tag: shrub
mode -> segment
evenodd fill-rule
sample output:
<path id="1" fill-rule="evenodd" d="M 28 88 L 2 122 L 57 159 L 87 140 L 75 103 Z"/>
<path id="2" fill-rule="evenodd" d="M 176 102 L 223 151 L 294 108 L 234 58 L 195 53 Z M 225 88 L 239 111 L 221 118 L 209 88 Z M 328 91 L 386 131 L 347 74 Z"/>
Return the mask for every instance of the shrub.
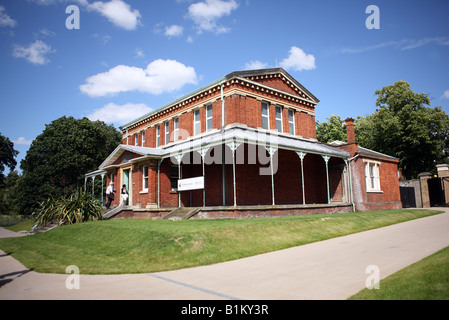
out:
<path id="1" fill-rule="evenodd" d="M 38 226 L 44 226 L 51 223 L 56 223 L 59 225 L 79 223 L 91 220 L 101 220 L 103 215 L 103 208 L 102 203 L 86 193 L 80 189 L 79 189 L 69 196 L 56 199 L 50 198 L 39 203 L 39 207 L 33 214 L 34 217 Z"/>

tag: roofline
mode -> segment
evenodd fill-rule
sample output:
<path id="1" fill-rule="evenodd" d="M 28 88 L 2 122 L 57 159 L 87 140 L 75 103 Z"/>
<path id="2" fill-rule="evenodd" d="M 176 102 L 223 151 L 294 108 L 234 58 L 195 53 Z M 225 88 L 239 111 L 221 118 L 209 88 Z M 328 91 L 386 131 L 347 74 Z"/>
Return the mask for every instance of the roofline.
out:
<path id="1" fill-rule="evenodd" d="M 321 101 L 309 91 L 302 85 L 284 69 L 279 67 L 277 68 L 258 69 L 254 70 L 236 71 L 235 71 L 227 75 L 226 77 L 228 80 L 234 77 L 243 77 L 256 76 L 267 75 L 275 73 L 280 73 L 287 77 L 292 82 L 298 87 L 302 90 L 313 99 L 315 103 L 319 103 Z"/>
<path id="2" fill-rule="evenodd" d="M 386 154 L 375 151 L 371 149 L 366 148 L 359 146 L 358 145 L 359 152 L 362 156 L 367 157 L 376 158 L 380 158 L 395 161 L 399 161 L 400 159 Z M 368 153 L 364 153 L 363 154 L 363 150 L 368 150 L 367 151 Z M 370 153 L 374 153 L 372 154 L 368 154 Z M 359 149 L 364 149 L 362 150 Z"/>
<path id="3" fill-rule="evenodd" d="M 199 88 L 168 103 L 158 108 L 147 113 L 140 117 L 135 119 L 130 122 L 123 125 L 118 128 L 123 131 L 125 128 L 130 126 L 152 115 L 162 111 L 170 106 L 178 103 L 189 98 L 190 97 L 195 95 L 200 92 L 205 90 L 210 87 L 212 87 L 223 82 L 228 80 L 225 76 Z"/>
<path id="4" fill-rule="evenodd" d="M 319 103 L 321 101 L 311 93 L 286 71 L 282 68 L 269 68 L 267 69 L 262 69 L 239 71 L 235 71 L 228 74 L 187 94 L 182 96 L 177 99 L 170 102 L 135 119 L 119 127 L 122 132 L 124 130 L 128 127 L 152 115 L 160 112 L 167 108 L 191 97 L 209 88 L 214 86 L 219 85 L 234 78 L 243 78 L 253 76 L 258 76 L 272 74 L 277 73 L 281 73 L 313 99 L 315 104 Z"/>

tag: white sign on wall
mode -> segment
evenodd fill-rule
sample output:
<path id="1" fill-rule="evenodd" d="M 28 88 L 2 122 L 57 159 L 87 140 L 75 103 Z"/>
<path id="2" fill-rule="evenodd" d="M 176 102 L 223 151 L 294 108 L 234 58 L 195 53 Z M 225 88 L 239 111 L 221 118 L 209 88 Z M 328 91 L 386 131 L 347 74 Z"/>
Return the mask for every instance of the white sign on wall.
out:
<path id="1" fill-rule="evenodd" d="M 182 179 L 178 180 L 178 191 L 184 191 L 193 190 L 204 189 L 204 177 L 202 176 L 198 177 L 186 179 Z"/>

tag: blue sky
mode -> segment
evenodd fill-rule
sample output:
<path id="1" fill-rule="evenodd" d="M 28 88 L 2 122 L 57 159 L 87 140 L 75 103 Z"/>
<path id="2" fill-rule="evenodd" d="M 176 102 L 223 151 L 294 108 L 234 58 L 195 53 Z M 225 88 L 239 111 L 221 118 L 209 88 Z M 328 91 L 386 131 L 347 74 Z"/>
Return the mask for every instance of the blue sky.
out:
<path id="1" fill-rule="evenodd" d="M 408 81 L 414 91 L 430 95 L 432 107 L 441 106 L 449 113 L 449 1 L 357 0 L 326 1 L 214 0 L 0 0 L 0 133 L 15 142 L 18 164 L 24 158 L 32 140 L 45 129 L 45 125 L 62 116 L 87 117 L 93 120 L 100 119 L 117 127 L 231 72 L 253 68 L 283 67 L 321 101 L 316 108 L 316 120 L 323 121 L 333 113 L 344 117 L 372 114 L 375 110 L 375 91 L 400 80 Z M 379 10 L 379 29 L 368 29 L 366 24 L 373 12 L 365 9 L 374 4 Z M 73 25 L 72 10 L 65 11 L 72 4 L 79 9 L 79 29 L 67 29 L 66 20 Z"/>

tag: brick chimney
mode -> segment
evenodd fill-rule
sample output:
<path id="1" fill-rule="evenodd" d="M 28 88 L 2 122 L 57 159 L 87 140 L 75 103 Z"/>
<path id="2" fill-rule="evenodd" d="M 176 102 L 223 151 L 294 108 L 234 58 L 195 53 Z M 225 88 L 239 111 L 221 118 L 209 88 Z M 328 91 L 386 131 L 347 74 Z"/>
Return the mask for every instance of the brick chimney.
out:
<path id="1" fill-rule="evenodd" d="M 354 119 L 349 117 L 345 120 L 346 124 L 347 140 L 348 143 L 354 143 L 356 142 L 355 137 L 354 123 Z"/>

